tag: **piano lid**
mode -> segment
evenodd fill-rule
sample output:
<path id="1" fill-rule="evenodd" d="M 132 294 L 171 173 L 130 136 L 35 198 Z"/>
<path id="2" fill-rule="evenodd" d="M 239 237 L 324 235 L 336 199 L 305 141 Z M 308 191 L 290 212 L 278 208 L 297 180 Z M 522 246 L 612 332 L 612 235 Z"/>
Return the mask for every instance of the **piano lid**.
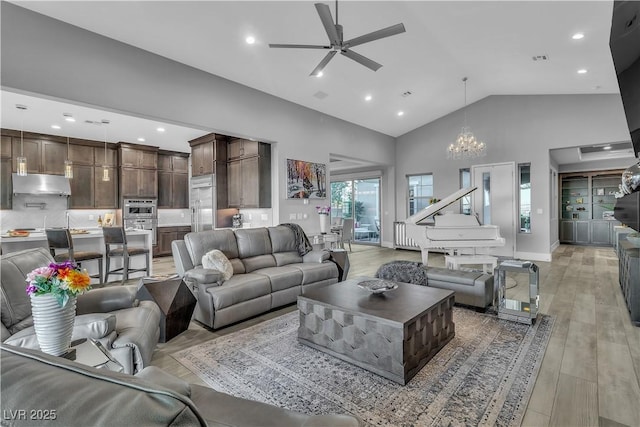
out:
<path id="1" fill-rule="evenodd" d="M 410 223 L 417 224 L 422 221 L 439 212 L 477 189 L 477 187 L 467 187 L 459 190 L 438 202 L 428 206 L 421 210 L 404 221 L 406 223 Z"/>

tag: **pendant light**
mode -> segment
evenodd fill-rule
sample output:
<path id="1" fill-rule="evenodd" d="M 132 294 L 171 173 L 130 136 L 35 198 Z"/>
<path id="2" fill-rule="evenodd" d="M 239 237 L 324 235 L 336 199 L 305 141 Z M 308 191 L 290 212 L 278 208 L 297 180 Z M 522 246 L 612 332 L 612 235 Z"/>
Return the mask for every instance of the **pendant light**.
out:
<path id="1" fill-rule="evenodd" d="M 110 123 L 110 121 L 108 120 L 103 119 L 101 122 L 104 127 L 104 155 L 103 170 L 102 181 L 106 182 L 110 181 L 109 170 L 109 168 L 107 162 L 107 130 L 106 125 Z"/>
<path id="2" fill-rule="evenodd" d="M 70 160 L 69 155 L 69 138 L 67 135 L 67 158 L 64 163 L 64 174 L 65 178 L 72 179 L 73 177 L 73 162 Z"/>
<path id="3" fill-rule="evenodd" d="M 476 138 L 467 125 L 467 76 L 462 79 L 464 86 L 464 125 L 461 132 L 458 136 L 454 143 L 450 144 L 447 149 L 447 159 L 472 159 L 486 155 L 486 144 Z"/>
<path id="4" fill-rule="evenodd" d="M 21 129 L 20 133 L 21 143 L 21 150 L 20 155 L 17 159 L 17 175 L 22 176 L 27 176 L 27 160 L 24 156 L 23 149 L 24 144 L 23 139 L 24 117 L 24 111 L 27 110 L 27 106 L 18 104 L 16 106 L 17 109 L 21 110 Z"/>

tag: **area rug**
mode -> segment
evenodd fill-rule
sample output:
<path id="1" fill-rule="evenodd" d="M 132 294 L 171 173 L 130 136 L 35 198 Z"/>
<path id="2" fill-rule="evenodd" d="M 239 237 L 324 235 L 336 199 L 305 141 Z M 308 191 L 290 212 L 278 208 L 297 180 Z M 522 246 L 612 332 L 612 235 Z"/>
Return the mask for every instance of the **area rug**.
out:
<path id="1" fill-rule="evenodd" d="M 407 385 L 403 386 L 297 342 L 299 316 L 297 311 L 175 353 L 174 357 L 214 389 L 234 395 L 309 414 L 348 413 L 360 417 L 367 426 L 454 426 L 462 425 L 520 426 L 553 327 L 553 316 L 539 315 L 536 324 L 531 326 L 498 319 L 492 315 L 454 307 L 456 335 Z"/>

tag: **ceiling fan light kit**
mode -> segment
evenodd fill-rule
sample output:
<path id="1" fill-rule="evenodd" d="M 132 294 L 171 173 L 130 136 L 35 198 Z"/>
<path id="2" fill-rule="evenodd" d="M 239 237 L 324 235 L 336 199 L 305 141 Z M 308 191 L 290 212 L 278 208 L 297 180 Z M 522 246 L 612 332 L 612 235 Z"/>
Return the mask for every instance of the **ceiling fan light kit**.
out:
<path id="1" fill-rule="evenodd" d="M 406 31 L 402 23 L 394 25 L 345 41 L 343 39 L 343 26 L 338 24 L 338 1 L 336 0 L 336 21 L 334 23 L 329 6 L 323 3 L 316 3 L 315 6 L 328 37 L 330 45 L 279 44 L 269 44 L 269 48 L 324 49 L 331 49 L 309 75 L 312 76 L 318 76 L 323 70 L 334 56 L 339 53 L 352 60 L 376 72 L 382 65 L 362 55 L 355 52 L 350 48 L 366 43 L 402 33 Z"/>

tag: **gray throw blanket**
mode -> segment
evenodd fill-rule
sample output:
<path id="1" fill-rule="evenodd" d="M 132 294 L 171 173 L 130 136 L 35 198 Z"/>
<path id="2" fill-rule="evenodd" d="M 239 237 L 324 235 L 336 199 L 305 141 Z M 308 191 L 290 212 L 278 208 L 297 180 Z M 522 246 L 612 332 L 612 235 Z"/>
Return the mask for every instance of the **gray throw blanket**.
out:
<path id="1" fill-rule="evenodd" d="M 301 226 L 297 224 L 293 223 L 284 223 L 280 225 L 290 228 L 294 233 L 296 241 L 297 249 L 300 256 L 303 256 L 309 252 L 313 250 L 313 248 L 308 239 Z"/>

